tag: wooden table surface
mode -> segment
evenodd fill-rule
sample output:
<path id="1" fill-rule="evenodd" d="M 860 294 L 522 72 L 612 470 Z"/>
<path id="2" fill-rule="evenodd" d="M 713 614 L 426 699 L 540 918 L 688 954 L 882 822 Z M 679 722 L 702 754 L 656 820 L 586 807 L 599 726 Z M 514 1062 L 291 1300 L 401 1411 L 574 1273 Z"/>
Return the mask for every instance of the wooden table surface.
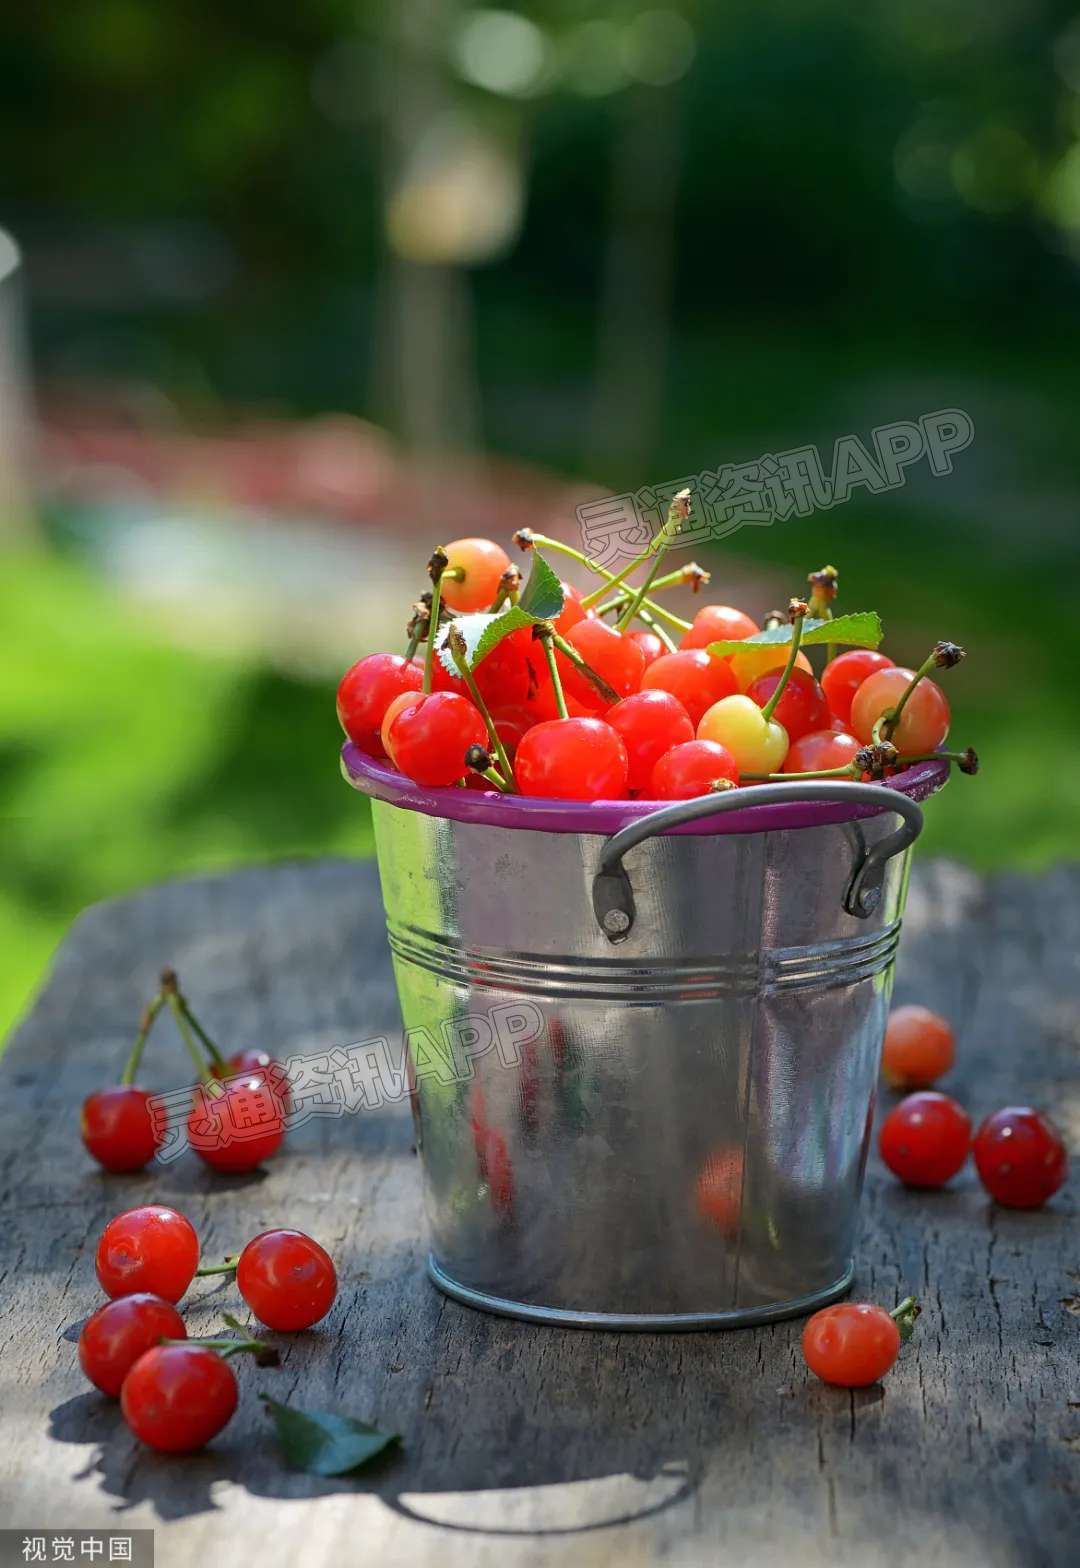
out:
<path id="1" fill-rule="evenodd" d="M 399 1029 L 374 867 L 332 860 L 168 885 L 91 909 L 77 921 L 3 1063 L 0 1105 L 0 1329 L 0 1515 L 5 1526 L 155 1528 L 158 1565 L 219 1562 L 481 1565 L 609 1564 L 746 1565 L 1055 1565 L 1078 1561 L 1080 1255 L 1073 1186 L 1036 1214 L 995 1209 L 968 1170 L 940 1194 L 907 1192 L 870 1159 L 855 1291 L 890 1305 L 910 1288 L 926 1305 L 915 1340 L 882 1385 L 850 1394 L 809 1378 L 799 1354 L 800 1324 L 687 1335 L 600 1334 L 535 1327 L 476 1313 L 440 1297 L 426 1281 L 419 1175 L 405 1106 L 310 1121 L 262 1174 L 222 1180 L 191 1155 L 136 1177 L 108 1177 L 91 1165 L 77 1138 L 77 1107 L 90 1089 L 115 1080 L 138 1012 L 164 962 L 173 962 L 210 1030 L 231 1048 L 257 1044 L 284 1056 L 387 1034 Z M 241 1409 L 210 1449 L 183 1459 L 156 1456 L 131 1438 L 115 1406 L 84 1384 L 75 1359 L 78 1325 L 100 1300 L 92 1264 L 97 1235 L 111 1214 L 144 1200 L 172 1204 L 188 1214 L 212 1257 L 272 1224 L 313 1231 L 338 1259 L 342 1286 L 331 1316 L 315 1331 L 281 1339 L 280 1370 L 240 1365 Z M 959 1065 L 947 1084 L 977 1116 L 1007 1102 L 1051 1107 L 1079 1148 L 1080 1102 L 1071 1074 L 1080 1037 L 1080 869 L 984 881 L 953 866 L 916 867 L 895 994 L 939 1008 L 958 1025 Z M 353 1478 L 322 1480 L 287 1469 L 255 1390 L 307 1406 L 338 1409 L 403 1434 L 402 1452 Z M 203 1331 L 241 1303 L 231 1285 L 197 1281 L 188 1327 Z M 154 1039 L 145 1077 L 156 1088 L 186 1082 L 179 1041 Z"/>

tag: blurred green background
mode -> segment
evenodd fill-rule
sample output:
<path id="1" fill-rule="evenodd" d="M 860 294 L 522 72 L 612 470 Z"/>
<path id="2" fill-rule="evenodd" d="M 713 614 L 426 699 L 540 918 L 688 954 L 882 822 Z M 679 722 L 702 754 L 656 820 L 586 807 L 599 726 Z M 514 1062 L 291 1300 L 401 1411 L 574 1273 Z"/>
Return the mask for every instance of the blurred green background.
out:
<path id="1" fill-rule="evenodd" d="M 0 470 L 5 483 L 0 590 L 0 1034 L 19 1012 L 71 917 L 88 902 L 166 876 L 271 856 L 371 850 L 366 809 L 338 778 L 332 689 L 343 666 L 377 644 L 396 646 L 432 543 L 467 531 L 506 535 L 526 521 L 578 543 L 577 502 L 816 442 L 827 459 L 836 437 L 951 406 L 969 413 L 977 435 L 946 477 L 913 467 L 904 488 L 694 549 L 714 573 L 709 596 L 761 615 L 826 560 L 841 568 L 841 608 L 879 608 L 895 658 L 916 662 L 941 635 L 965 644 L 971 657 L 949 677 L 956 743 L 978 746 L 983 774 L 955 780 L 928 813 L 927 849 L 983 866 L 1044 867 L 1080 847 L 1076 678 L 1068 640 L 1080 567 L 1080 447 L 1076 435 L 1080 277 L 1080 23 L 1073 5 L 1019 0 L 796 0 L 725 4 L 554 3 L 479 9 L 449 0 L 224 3 L 209 11 L 186 0 L 45 0 L 0 22 L 1 221 L 19 249 L 0 268 Z"/>

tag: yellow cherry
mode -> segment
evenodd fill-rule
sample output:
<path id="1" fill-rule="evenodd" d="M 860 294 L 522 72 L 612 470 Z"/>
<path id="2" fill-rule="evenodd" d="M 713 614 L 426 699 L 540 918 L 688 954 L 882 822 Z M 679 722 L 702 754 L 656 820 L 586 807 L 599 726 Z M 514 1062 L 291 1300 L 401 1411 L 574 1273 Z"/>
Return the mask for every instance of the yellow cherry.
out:
<path id="1" fill-rule="evenodd" d="M 762 709 L 746 695 L 732 695 L 722 699 L 707 709 L 698 726 L 696 738 L 716 742 L 726 747 L 734 757 L 741 773 L 773 773 L 781 770 L 789 748 L 789 737 L 783 726 L 774 720 L 765 720 Z"/>

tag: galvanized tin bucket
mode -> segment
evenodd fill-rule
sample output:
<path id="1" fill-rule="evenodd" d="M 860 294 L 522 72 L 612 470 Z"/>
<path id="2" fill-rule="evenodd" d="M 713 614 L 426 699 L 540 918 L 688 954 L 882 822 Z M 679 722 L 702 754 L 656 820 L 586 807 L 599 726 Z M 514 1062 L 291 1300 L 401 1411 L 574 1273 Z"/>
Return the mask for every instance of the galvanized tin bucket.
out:
<path id="1" fill-rule="evenodd" d="M 346 744 L 342 771 L 371 799 L 387 924 L 406 1033 L 410 1087 L 431 1228 L 430 1276 L 442 1290 L 474 1306 L 542 1322 L 617 1329 L 678 1329 L 758 1323 L 809 1311 L 841 1295 L 850 1284 L 856 1221 L 910 858 L 924 799 L 945 781 L 946 764 L 913 766 L 887 787 L 833 781 L 766 785 L 691 801 L 574 803 L 420 788 Z"/>

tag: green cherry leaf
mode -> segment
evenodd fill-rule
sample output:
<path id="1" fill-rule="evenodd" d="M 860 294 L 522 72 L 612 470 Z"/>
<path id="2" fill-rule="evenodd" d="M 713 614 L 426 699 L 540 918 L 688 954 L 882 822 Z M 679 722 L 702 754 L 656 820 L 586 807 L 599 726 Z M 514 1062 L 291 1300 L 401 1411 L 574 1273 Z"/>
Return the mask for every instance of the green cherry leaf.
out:
<path id="1" fill-rule="evenodd" d="M 534 550 L 530 575 L 517 604 L 498 613 L 479 612 L 457 616 L 452 624 L 465 640 L 467 661 L 470 669 L 475 669 L 500 641 L 512 633 L 540 622 L 557 618 L 564 606 L 565 598 L 560 580 L 546 561 Z M 458 674 L 457 666 L 444 636 L 437 650 L 444 667 L 450 674 Z"/>
<path id="2" fill-rule="evenodd" d="M 277 1435 L 288 1459 L 293 1466 L 309 1473 L 324 1476 L 342 1475 L 362 1467 L 390 1446 L 401 1442 L 398 1434 L 386 1434 L 363 1422 L 331 1412 L 297 1410 L 277 1401 L 263 1392 L 258 1395 L 265 1404 L 275 1424 Z"/>
<path id="3" fill-rule="evenodd" d="M 534 620 L 554 620 L 561 612 L 566 601 L 561 582 L 555 572 L 539 552 L 534 550 L 529 578 L 519 598 L 517 607 Z"/>
<path id="4" fill-rule="evenodd" d="M 804 619 L 800 647 L 826 644 L 876 648 L 882 640 L 883 632 L 881 621 L 876 612 L 851 612 L 830 620 Z M 782 624 L 757 633 L 745 639 L 724 639 L 709 644 L 707 651 L 714 656 L 723 657 L 741 652 L 751 648 L 786 646 L 791 644 L 793 628 L 791 624 Z"/>

